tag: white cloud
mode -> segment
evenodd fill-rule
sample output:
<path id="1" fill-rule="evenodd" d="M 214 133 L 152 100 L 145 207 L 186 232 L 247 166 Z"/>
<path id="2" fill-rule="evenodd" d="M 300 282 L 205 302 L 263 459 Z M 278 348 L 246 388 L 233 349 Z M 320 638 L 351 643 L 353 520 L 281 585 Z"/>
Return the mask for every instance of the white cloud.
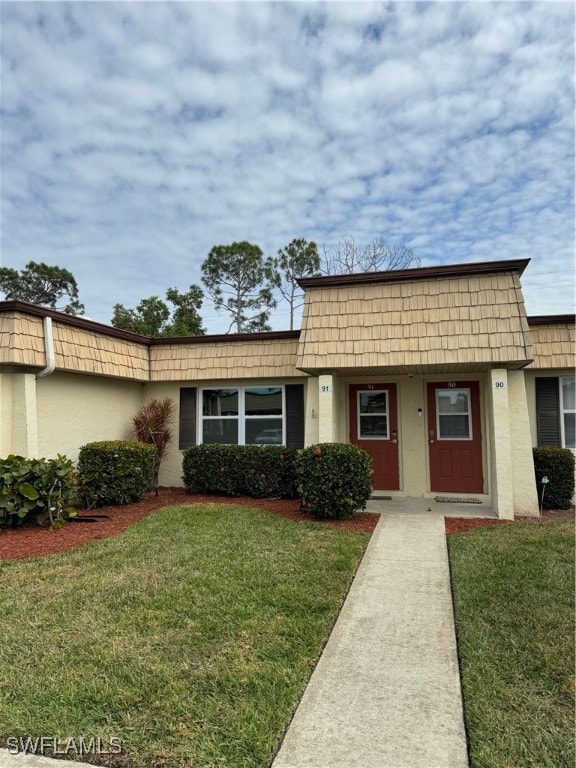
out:
<path id="1" fill-rule="evenodd" d="M 1 263 L 21 267 L 31 258 L 65 266 L 75 274 L 89 315 L 106 323 L 116 302 L 134 306 L 141 298 L 200 281 L 200 265 L 213 245 L 245 238 L 259 243 L 269 255 L 299 235 L 326 244 L 350 233 L 359 241 L 378 235 L 416 248 L 424 264 L 532 256 L 524 283 L 530 313 L 573 311 L 574 187 L 574 10 L 569 4 L 468 2 L 390 3 L 22 3 L 2 2 L 2 210 Z M 222 328 L 208 306 L 205 321 L 212 332 Z M 283 327 L 286 317 L 279 312 L 274 327 Z"/>

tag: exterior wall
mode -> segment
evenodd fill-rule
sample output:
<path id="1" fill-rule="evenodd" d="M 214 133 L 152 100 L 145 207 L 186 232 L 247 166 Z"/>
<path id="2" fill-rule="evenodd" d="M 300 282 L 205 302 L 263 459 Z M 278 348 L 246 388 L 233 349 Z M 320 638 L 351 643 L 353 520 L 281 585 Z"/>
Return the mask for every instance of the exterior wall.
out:
<path id="1" fill-rule="evenodd" d="M 103 327 L 84 321 L 85 327 L 75 327 L 72 319 L 58 322 L 55 318 L 52 323 L 56 365 L 57 369 L 80 373 L 87 373 L 145 381 L 149 379 L 148 340 L 132 341 L 101 332 Z M 46 364 L 43 321 L 42 317 L 27 315 L 22 312 L 15 311 L 0 314 L 0 364 L 43 368 Z"/>
<path id="2" fill-rule="evenodd" d="M 70 372 L 96 374 L 146 382 L 149 377 L 148 345 L 145 339 L 141 343 L 94 332 L 84 328 L 77 328 L 70 325 L 53 322 L 54 347 L 57 369 Z"/>
<path id="3" fill-rule="evenodd" d="M 530 339 L 518 274 L 510 273 L 464 277 L 448 277 L 422 280 L 311 287 L 306 293 L 302 329 L 296 366 L 311 372 L 343 372 L 361 369 L 368 374 L 377 373 L 376 369 L 399 373 L 430 370 L 480 372 L 489 366 L 522 367 L 531 359 Z"/>
<path id="4" fill-rule="evenodd" d="M 0 364 L 13 365 L 25 365 L 41 367 L 45 367 L 43 320 L 39 317 L 31 317 L 19 312 L 8 312 L 0 315 Z"/>
<path id="5" fill-rule="evenodd" d="M 144 386 L 142 402 L 147 402 L 152 399 L 169 397 L 173 399 L 176 407 L 173 425 L 173 439 L 166 457 L 161 466 L 159 482 L 161 486 L 182 486 L 182 467 L 183 451 L 178 448 L 180 389 L 184 387 L 223 387 L 222 379 L 150 383 Z M 316 384 L 316 380 L 308 378 L 306 382 L 296 378 L 273 378 L 267 377 L 255 381 L 253 377 L 249 379 L 231 378 L 225 382 L 225 386 L 268 386 L 295 383 L 304 383 L 304 405 L 306 417 L 305 435 L 306 443 L 313 442 L 308 440 L 308 432 L 314 430 L 314 425 L 318 423 L 318 417 L 311 418 L 312 407 L 318 408 L 310 404 L 308 391 L 311 384 Z"/>
<path id="6" fill-rule="evenodd" d="M 129 438 L 131 419 L 143 401 L 143 385 L 135 382 L 114 380 L 108 378 L 56 372 L 48 377 L 36 380 L 36 392 L 38 415 L 38 456 L 53 457 L 58 453 L 63 454 L 76 462 L 80 447 L 88 442 Z"/>
<path id="7" fill-rule="evenodd" d="M 36 457 L 38 452 L 37 409 L 35 379 L 35 374 L 14 373 L 0 375 L 0 414 L 2 420 L 0 426 L 0 447 L 2 456 L 13 454 L 29 457 Z"/>
<path id="8" fill-rule="evenodd" d="M 307 375 L 294 367 L 298 342 L 298 338 L 240 340 L 234 341 L 228 336 L 225 341 L 211 340 L 208 336 L 206 341 L 191 341 L 187 344 L 166 342 L 159 345 L 153 345 L 150 350 L 151 370 L 151 381 L 198 381 L 212 379 L 227 379 L 277 377 L 303 377 Z"/>
<path id="9" fill-rule="evenodd" d="M 530 331 L 534 361 L 530 364 L 530 369 L 543 369 L 574 368 L 576 347 L 576 329 L 573 322 L 560 322 L 556 323 L 530 324 Z"/>
<path id="10" fill-rule="evenodd" d="M 509 393 L 509 407 L 512 453 L 513 510 L 515 515 L 524 515 L 528 516 L 537 514 L 538 508 L 538 503 L 531 443 L 531 427 L 529 415 L 529 402 L 527 395 L 523 371 L 510 371 L 508 375 Z"/>

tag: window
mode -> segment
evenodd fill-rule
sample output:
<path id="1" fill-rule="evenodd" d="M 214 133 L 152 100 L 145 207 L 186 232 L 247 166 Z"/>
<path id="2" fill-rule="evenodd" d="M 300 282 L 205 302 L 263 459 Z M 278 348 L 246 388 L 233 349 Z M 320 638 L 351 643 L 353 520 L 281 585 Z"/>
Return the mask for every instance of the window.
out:
<path id="1" fill-rule="evenodd" d="M 575 451 L 576 447 L 576 418 L 575 377 L 563 377 L 559 379 L 560 387 L 560 412 L 561 416 L 560 420 L 562 443 L 562 447 L 569 448 Z"/>
<path id="2" fill-rule="evenodd" d="M 537 446 L 563 447 L 576 450 L 576 416 L 575 393 L 575 376 L 570 377 L 537 377 L 535 382 L 536 396 L 536 402 Z"/>
<path id="3" fill-rule="evenodd" d="M 227 386 L 220 388 L 213 387 L 201 389 L 194 387 L 181 387 L 180 392 L 179 423 L 179 449 L 184 450 L 203 442 L 217 443 L 268 445 L 285 445 L 292 448 L 303 448 L 305 435 L 305 406 L 304 387 L 302 383 L 270 386 Z"/>
<path id="4" fill-rule="evenodd" d="M 361 439 L 379 439 L 384 440 L 389 439 L 388 391 L 369 390 L 371 391 L 360 391 L 357 393 L 358 403 L 358 437 Z"/>
<path id="5" fill-rule="evenodd" d="M 436 389 L 437 434 L 438 440 L 468 440 L 472 438 L 470 403 L 470 389 L 455 389 Z"/>
<path id="6" fill-rule="evenodd" d="M 201 443 L 272 445 L 285 445 L 284 404 L 284 386 L 272 386 L 270 387 L 242 387 L 219 389 L 201 389 Z"/>

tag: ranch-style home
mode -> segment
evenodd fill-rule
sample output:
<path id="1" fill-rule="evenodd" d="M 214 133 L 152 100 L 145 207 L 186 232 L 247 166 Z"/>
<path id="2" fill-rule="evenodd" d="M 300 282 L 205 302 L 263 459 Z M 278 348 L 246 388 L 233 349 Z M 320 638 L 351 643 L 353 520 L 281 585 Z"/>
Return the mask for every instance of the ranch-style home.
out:
<path id="1" fill-rule="evenodd" d="M 460 498 L 488 502 L 502 519 L 537 513 L 538 502 L 533 470 L 532 445 L 575 447 L 574 315 L 526 317 L 520 278 L 529 260 L 510 260 L 385 272 L 301 279 L 305 300 L 301 331 L 152 339 L 20 301 L 0 301 L 0 455 L 51 456 L 61 453 L 76 460 L 80 447 L 89 441 L 128 438 L 131 419 L 141 404 L 153 398 L 173 397 L 177 405 L 176 441 L 160 473 L 161 485 L 181 485 L 181 450 L 198 443 L 281 444 L 300 447 L 318 442 L 349 441 L 364 447 L 373 459 L 375 495 Z"/>

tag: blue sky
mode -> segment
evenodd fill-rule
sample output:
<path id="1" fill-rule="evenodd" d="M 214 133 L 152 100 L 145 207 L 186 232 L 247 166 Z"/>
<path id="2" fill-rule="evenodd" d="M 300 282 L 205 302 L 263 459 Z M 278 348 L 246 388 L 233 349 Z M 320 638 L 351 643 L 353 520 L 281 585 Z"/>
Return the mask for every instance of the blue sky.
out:
<path id="1" fill-rule="evenodd" d="M 383 3 L 227 2 L 3 2 L 1 11 L 1 264 L 19 268 L 32 258 L 72 270 L 89 318 L 109 323 L 115 302 L 133 307 L 144 297 L 200 282 L 200 266 L 213 245 L 248 239 L 271 256 L 296 236 L 329 245 L 350 234 L 361 244 L 381 235 L 390 244 L 406 243 L 426 265 L 531 257 L 523 282 L 528 314 L 574 312 L 574 5 L 570 2 L 395 2 Z M 206 300 L 202 313 L 209 332 L 221 332 L 229 326 Z M 288 328 L 287 307 L 279 306 L 271 321 L 274 329 Z"/>

